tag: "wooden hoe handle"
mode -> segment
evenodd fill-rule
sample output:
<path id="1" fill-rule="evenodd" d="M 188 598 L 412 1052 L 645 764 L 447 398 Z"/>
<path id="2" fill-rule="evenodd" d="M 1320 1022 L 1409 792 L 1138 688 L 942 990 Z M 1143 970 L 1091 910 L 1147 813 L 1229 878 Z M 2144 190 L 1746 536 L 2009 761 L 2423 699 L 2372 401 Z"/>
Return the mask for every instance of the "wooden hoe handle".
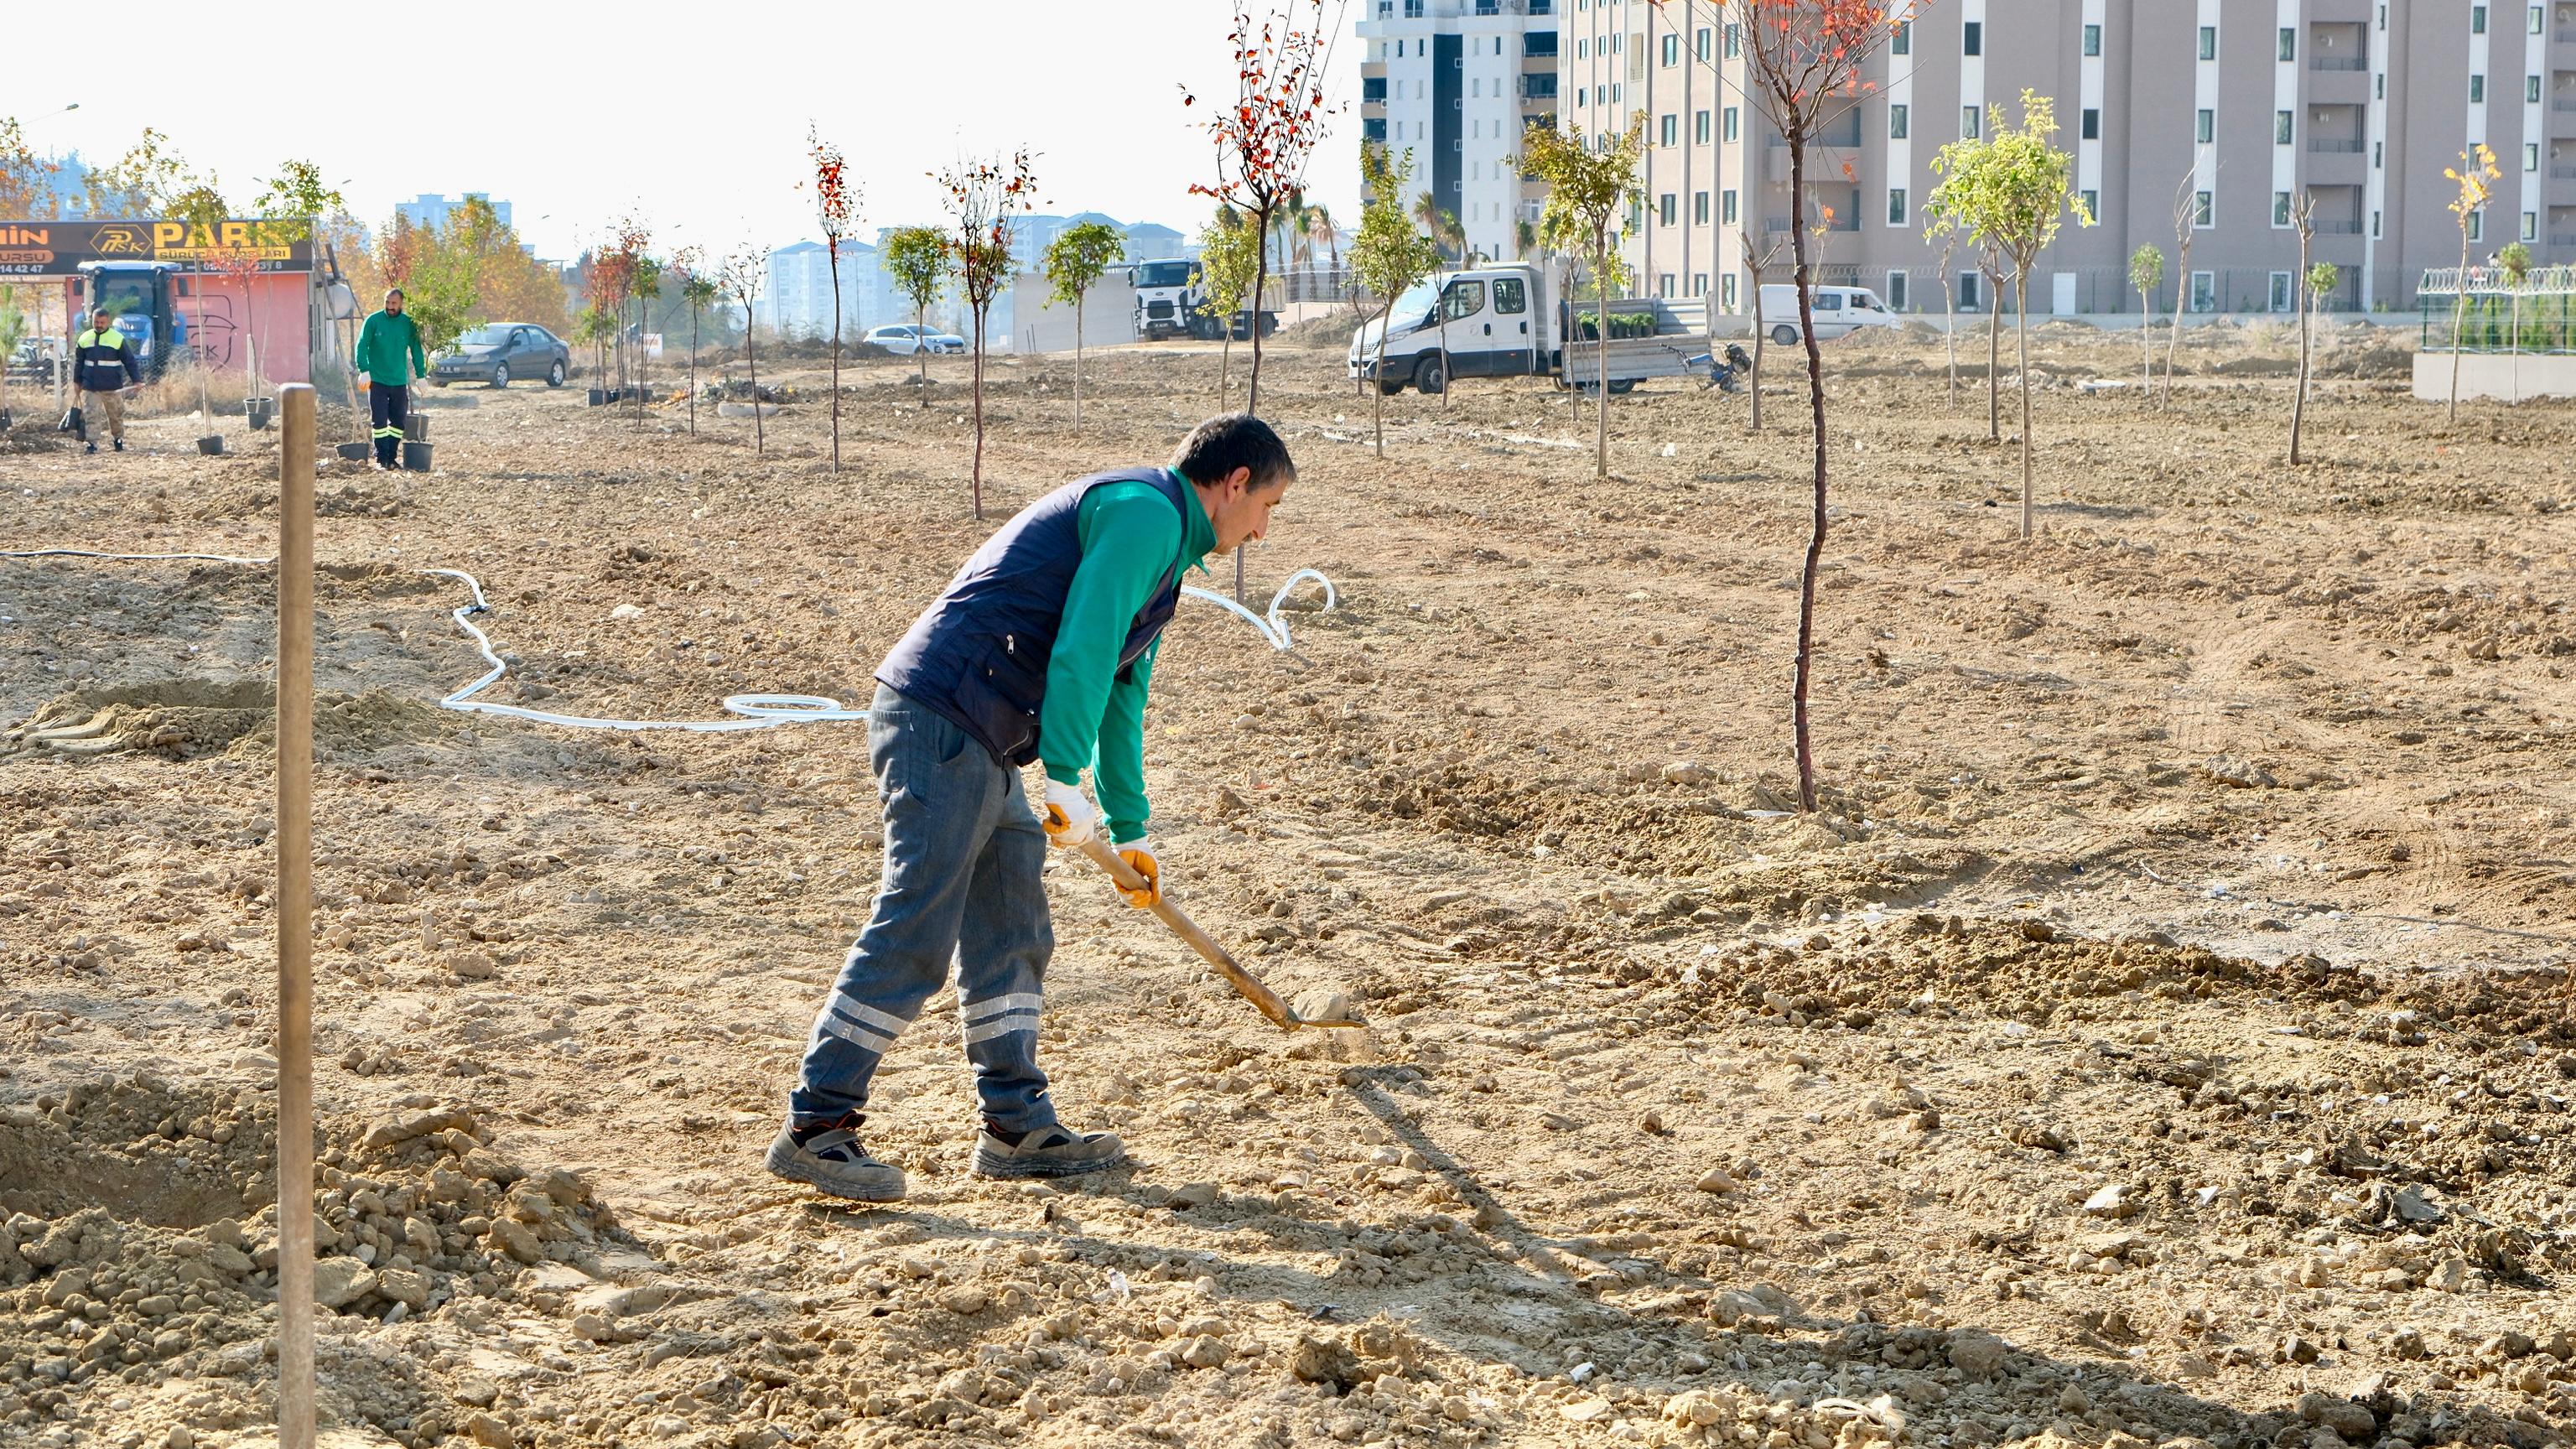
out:
<path id="1" fill-rule="evenodd" d="M 1195 950 L 1268 1019 L 1284 1030 L 1360 1028 L 1364 1022 L 1350 1018 L 1308 1020 L 1303 1018 L 1166 898 L 1149 908 L 1169 929 Z M 1150 887 L 1097 833 L 1080 845 L 1081 852 L 1111 877 L 1122 890 L 1141 891 Z"/>

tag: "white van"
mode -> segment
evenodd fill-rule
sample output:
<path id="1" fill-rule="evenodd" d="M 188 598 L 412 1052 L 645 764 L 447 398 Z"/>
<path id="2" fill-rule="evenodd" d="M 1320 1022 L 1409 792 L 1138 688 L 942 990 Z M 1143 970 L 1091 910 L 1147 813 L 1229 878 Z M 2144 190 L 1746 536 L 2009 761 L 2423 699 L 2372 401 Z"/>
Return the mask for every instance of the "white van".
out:
<path id="1" fill-rule="evenodd" d="M 1828 285 L 1813 289 L 1813 311 L 1817 340 L 1831 340 L 1866 327 L 1898 328 L 1902 323 L 1869 288 L 1851 286 Z M 1767 284 L 1760 288 L 1762 324 L 1772 341 L 1786 346 L 1800 341 L 1797 296 L 1791 284 Z"/>

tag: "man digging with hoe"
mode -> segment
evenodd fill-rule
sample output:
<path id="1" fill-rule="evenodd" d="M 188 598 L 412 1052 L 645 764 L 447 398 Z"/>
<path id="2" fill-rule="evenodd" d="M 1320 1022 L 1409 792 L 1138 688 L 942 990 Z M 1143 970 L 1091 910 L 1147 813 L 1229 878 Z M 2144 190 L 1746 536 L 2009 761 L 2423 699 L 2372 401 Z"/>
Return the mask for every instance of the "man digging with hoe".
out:
<path id="1" fill-rule="evenodd" d="M 1063 486 L 1029 506 L 987 540 L 881 664 L 869 722 L 869 751 L 883 809 L 883 878 L 871 915 L 815 1022 L 785 1126 L 765 1157 L 771 1172 L 844 1198 L 884 1203 L 904 1196 L 902 1171 L 868 1155 L 860 1136 L 871 1078 L 897 1037 L 956 966 L 963 1042 L 974 1071 L 984 1122 L 971 1170 L 986 1178 L 1063 1178 L 1123 1163 L 1123 1144 L 1111 1133 L 1077 1133 L 1061 1125 L 1036 1058 L 1043 974 L 1054 944 L 1041 877 L 1044 843 L 1075 849 L 1092 840 L 1096 816 L 1081 787 L 1090 766 L 1115 849 L 1146 887 L 1121 893 L 1140 909 L 1160 902 L 1158 863 L 1148 841 L 1142 758 L 1144 704 L 1161 632 L 1175 611 L 1183 570 L 1265 535 L 1270 514 L 1296 475 L 1288 452 L 1272 428 L 1246 413 L 1205 420 L 1182 443 L 1168 466 L 1099 473 Z M 1036 760 L 1046 767 L 1043 821 L 1027 803 L 1020 768 Z"/>

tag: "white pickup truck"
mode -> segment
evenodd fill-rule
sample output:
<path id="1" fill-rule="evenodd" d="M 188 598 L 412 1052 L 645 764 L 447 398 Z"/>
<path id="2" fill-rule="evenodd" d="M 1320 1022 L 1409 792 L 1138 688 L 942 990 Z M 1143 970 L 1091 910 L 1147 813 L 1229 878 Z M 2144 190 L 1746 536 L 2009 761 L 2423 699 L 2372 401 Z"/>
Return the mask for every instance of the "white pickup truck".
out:
<path id="1" fill-rule="evenodd" d="M 1604 358 L 1597 349 L 1599 306 L 1591 297 L 1557 298 L 1557 281 L 1542 267 L 1509 263 L 1441 273 L 1417 283 L 1398 298 L 1384 320 L 1372 319 L 1355 333 L 1348 352 L 1348 376 L 1373 381 L 1389 396 L 1410 385 L 1428 394 L 1443 391 L 1449 377 L 1545 376 L 1572 388 L 1592 389 L 1605 370 L 1610 393 L 1627 393 L 1642 379 L 1688 374 L 1692 356 L 1708 352 L 1709 320 L 1702 302 L 1646 298 L 1612 299 L 1607 308 L 1612 332 Z M 1861 326 L 1898 325 L 1864 288 L 1829 286 L 1817 289 L 1819 338 L 1832 338 Z M 1796 340 L 1795 301 L 1789 286 L 1764 288 L 1765 327 L 1779 340 Z M 1717 335 L 1744 335 L 1747 319 L 1720 318 Z"/>

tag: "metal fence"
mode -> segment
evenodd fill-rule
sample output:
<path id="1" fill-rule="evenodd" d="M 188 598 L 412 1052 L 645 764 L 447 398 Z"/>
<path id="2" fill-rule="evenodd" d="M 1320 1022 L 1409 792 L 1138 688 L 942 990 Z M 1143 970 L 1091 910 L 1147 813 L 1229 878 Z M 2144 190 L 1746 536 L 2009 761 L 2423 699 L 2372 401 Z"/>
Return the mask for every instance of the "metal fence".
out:
<path id="1" fill-rule="evenodd" d="M 2576 351 L 2576 267 L 2558 266 L 2529 269 L 2518 279 L 2498 267 L 2479 267 L 2427 270 L 2418 286 L 2419 350 L 2444 352 L 2564 354 Z"/>

